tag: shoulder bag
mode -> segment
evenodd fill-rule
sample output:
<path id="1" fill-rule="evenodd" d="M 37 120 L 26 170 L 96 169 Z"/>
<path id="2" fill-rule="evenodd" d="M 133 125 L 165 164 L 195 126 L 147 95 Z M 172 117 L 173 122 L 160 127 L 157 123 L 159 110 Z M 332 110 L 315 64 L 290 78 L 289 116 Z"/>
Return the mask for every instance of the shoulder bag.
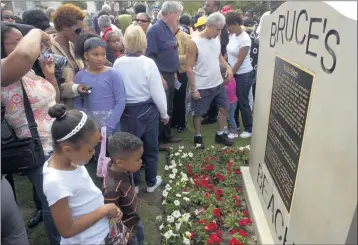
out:
<path id="1" fill-rule="evenodd" d="M 45 161 L 45 157 L 40 139 L 37 128 L 37 124 L 35 121 L 32 109 L 26 92 L 23 86 L 22 79 L 20 83 L 23 93 L 23 100 L 25 112 L 32 138 L 30 137 L 19 139 L 16 135 L 14 130 L 9 124 L 6 119 L 1 120 L 1 174 L 9 174 L 28 171 L 42 166 Z"/>

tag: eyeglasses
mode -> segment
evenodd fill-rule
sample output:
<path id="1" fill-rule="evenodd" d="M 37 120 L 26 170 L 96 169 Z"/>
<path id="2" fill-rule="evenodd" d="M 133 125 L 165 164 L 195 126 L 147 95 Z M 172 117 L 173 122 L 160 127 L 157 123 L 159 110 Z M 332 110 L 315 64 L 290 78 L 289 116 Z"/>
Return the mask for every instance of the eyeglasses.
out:
<path id="1" fill-rule="evenodd" d="M 137 22 L 144 23 L 148 23 L 149 21 L 148 20 L 136 19 L 134 20 Z"/>
<path id="2" fill-rule="evenodd" d="M 6 19 L 14 19 L 14 16 L 10 15 L 4 15 L 3 18 Z"/>

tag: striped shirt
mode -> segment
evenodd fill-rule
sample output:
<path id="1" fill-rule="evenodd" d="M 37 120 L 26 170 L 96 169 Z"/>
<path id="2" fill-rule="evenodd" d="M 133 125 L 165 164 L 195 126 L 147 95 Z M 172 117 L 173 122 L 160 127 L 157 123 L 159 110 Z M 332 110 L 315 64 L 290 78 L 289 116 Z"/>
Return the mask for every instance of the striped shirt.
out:
<path id="1" fill-rule="evenodd" d="M 117 205 L 123 213 L 122 221 L 131 232 L 133 234 L 138 223 L 140 219 L 138 212 L 138 200 L 136 195 L 134 186 L 133 177 L 131 173 L 123 172 L 114 172 L 111 168 L 111 163 L 108 168 L 108 173 L 104 180 L 103 187 L 103 194 L 105 203 L 113 203 Z"/>

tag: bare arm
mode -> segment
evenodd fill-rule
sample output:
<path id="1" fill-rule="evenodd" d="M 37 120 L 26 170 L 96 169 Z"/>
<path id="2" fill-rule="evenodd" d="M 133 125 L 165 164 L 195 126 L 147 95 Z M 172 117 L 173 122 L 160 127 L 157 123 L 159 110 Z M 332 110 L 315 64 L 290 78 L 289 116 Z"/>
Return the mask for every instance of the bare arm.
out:
<path id="1" fill-rule="evenodd" d="M 244 60 L 247 55 L 248 51 L 249 53 L 250 48 L 251 47 L 248 46 L 240 48 L 239 54 L 236 62 L 232 69 L 232 71 L 235 75 L 237 71 L 238 71 Z"/>
<path id="2" fill-rule="evenodd" d="M 41 41 L 43 40 L 43 36 L 44 32 L 38 29 L 33 29 L 26 35 L 25 35 L 17 45 L 14 51 L 7 57 L 1 60 L 1 86 L 6 87 L 22 78 L 25 74 L 31 70 L 34 63 L 39 56 L 41 51 Z"/>
<path id="3" fill-rule="evenodd" d="M 107 204 L 102 206 L 91 212 L 76 219 L 73 219 L 71 212 L 71 208 L 69 206 L 68 201 L 68 197 L 66 197 L 61 199 L 51 206 L 51 213 L 55 224 L 57 229 L 61 236 L 65 238 L 69 238 L 74 236 L 82 232 L 90 227 L 103 218 L 107 216 L 110 218 L 118 217 L 122 215 L 120 211 L 115 204 Z"/>
<path id="4" fill-rule="evenodd" d="M 232 78 L 233 76 L 233 72 L 231 66 L 227 63 L 225 59 L 222 55 L 221 52 L 219 56 L 219 61 L 221 66 L 225 66 L 226 67 L 226 71 L 224 83 L 225 83 L 229 82 Z"/>
<path id="5" fill-rule="evenodd" d="M 194 41 L 190 40 L 188 43 L 187 56 L 186 54 L 187 70 L 187 74 L 190 85 L 191 91 L 193 91 L 197 90 L 196 85 L 195 79 L 195 75 L 193 69 L 197 59 L 198 50 L 196 45 Z"/>

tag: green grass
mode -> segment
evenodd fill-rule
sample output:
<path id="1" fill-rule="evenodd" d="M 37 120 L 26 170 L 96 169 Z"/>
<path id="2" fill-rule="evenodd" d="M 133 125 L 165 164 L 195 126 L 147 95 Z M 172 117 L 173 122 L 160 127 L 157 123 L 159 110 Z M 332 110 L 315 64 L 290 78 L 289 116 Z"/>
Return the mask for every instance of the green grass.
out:
<path id="1" fill-rule="evenodd" d="M 154 193 L 149 194 L 144 191 L 145 189 L 144 176 L 142 176 L 142 185 L 138 196 L 140 201 L 139 204 L 140 205 L 139 210 L 145 230 L 145 242 L 149 245 L 160 245 L 160 235 L 155 225 L 155 217 L 161 213 L 161 190 L 160 188 Z M 34 209 L 34 204 L 32 200 L 32 186 L 26 177 L 16 175 L 15 180 L 18 202 L 24 218 L 26 223 Z M 28 229 L 28 234 L 31 245 L 49 245 L 49 244 L 42 221 L 40 225 L 32 229 Z M 177 148 L 179 145 L 183 145 L 187 148 L 193 148 L 193 139 L 194 131 L 191 122 L 189 123 L 188 129 L 181 134 L 177 134 L 175 129 L 173 131 L 174 135 L 178 136 L 182 139 L 181 143 L 172 145 L 173 148 Z M 202 135 L 206 146 L 215 145 L 214 139 L 216 128 L 216 124 L 202 126 Z M 96 166 L 92 165 L 87 166 L 93 180 L 99 187 L 101 186 L 96 176 Z M 165 162 L 165 154 L 160 152 L 160 158 L 158 166 L 158 173 L 159 175 L 163 173 Z M 235 143 L 236 146 L 244 146 L 250 144 L 250 139 L 238 139 Z"/>

